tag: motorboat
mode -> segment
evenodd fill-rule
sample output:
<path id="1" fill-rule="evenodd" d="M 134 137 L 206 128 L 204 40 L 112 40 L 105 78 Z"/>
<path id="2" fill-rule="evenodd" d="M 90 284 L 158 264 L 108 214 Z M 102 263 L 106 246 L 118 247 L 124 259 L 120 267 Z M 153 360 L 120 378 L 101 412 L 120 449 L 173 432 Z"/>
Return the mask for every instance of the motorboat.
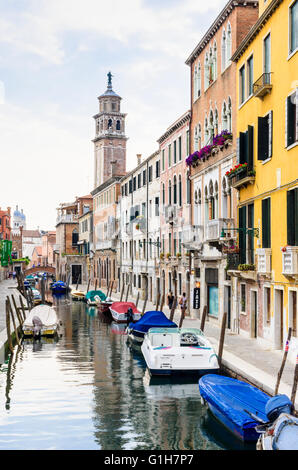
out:
<path id="1" fill-rule="evenodd" d="M 34 288 L 32 288 L 33 302 L 36 306 L 37 305 L 41 303 L 42 299 L 40 292 L 36 289 Z"/>
<path id="2" fill-rule="evenodd" d="M 148 368 L 152 375 L 198 375 L 202 375 L 206 373 L 217 372 L 219 368 L 217 357 L 209 341 L 200 329 L 190 328 L 151 328 L 145 335 L 141 348 L 144 357 Z"/>
<path id="3" fill-rule="evenodd" d="M 267 422 L 263 423 L 258 419 L 260 423 L 256 428 L 256 430 L 259 434 L 259 438 L 256 446 L 257 450 L 298 450 L 298 418 L 293 415 L 294 407 L 289 398 L 285 395 L 278 395 L 269 399 L 265 407 L 265 411 L 267 418 Z"/>
<path id="4" fill-rule="evenodd" d="M 161 311 L 147 311 L 141 318 L 141 319 L 134 323 L 130 323 L 127 329 L 127 333 L 130 340 L 136 343 L 140 344 L 143 342 L 145 334 L 147 333 L 150 328 L 177 328 L 177 324 L 168 319 L 165 314 Z"/>
<path id="5" fill-rule="evenodd" d="M 62 281 L 57 281 L 53 283 L 51 287 L 52 293 L 53 295 L 60 294 L 64 294 L 68 291 L 68 287 L 67 284 Z"/>
<path id="6" fill-rule="evenodd" d="M 110 297 L 106 297 L 106 299 L 102 300 L 99 298 L 96 299 L 97 303 L 98 310 L 102 313 L 111 317 L 110 307 L 111 307 L 114 302 Z"/>
<path id="7" fill-rule="evenodd" d="M 88 305 L 92 306 L 96 306 L 98 305 L 100 301 L 104 301 L 106 299 L 106 295 L 100 290 L 90 290 L 92 291 L 88 291 L 85 296 L 85 299 Z"/>
<path id="8" fill-rule="evenodd" d="M 36 282 L 35 277 L 33 275 L 30 275 L 26 276 L 25 280 L 27 285 L 28 282 L 30 286 L 33 287 L 35 286 Z"/>
<path id="9" fill-rule="evenodd" d="M 199 379 L 199 389 L 202 402 L 208 405 L 211 412 L 217 419 L 220 423 L 239 439 L 245 442 L 257 442 L 259 435 L 255 428 L 261 422 L 256 420 L 258 419 L 262 422 L 268 421 L 265 410 L 266 405 L 270 399 L 269 395 L 250 384 L 233 378 L 213 374 L 209 374 Z"/>
<path id="10" fill-rule="evenodd" d="M 86 292 L 80 291 L 82 290 L 72 289 L 70 293 L 72 300 L 79 301 L 84 301 L 85 299 Z"/>
<path id="11" fill-rule="evenodd" d="M 134 303 L 132 302 L 113 302 L 109 308 L 110 308 L 111 315 L 113 319 L 116 323 L 128 323 L 128 321 L 137 321 L 142 318 L 141 317 L 141 312 L 138 311 Z"/>
<path id="12" fill-rule="evenodd" d="M 57 333 L 58 325 L 58 320 L 56 312 L 54 308 L 50 306 L 46 305 L 38 305 L 33 308 L 29 313 L 22 326 L 24 336 L 27 337 L 34 336 L 32 337 L 49 336 L 53 336 Z"/>

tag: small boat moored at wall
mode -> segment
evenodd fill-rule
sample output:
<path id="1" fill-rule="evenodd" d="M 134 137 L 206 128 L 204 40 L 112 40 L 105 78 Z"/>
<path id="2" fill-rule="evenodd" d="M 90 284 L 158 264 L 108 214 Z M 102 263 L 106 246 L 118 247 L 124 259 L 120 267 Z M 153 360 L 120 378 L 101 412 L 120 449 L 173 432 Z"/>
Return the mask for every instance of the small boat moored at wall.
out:
<path id="1" fill-rule="evenodd" d="M 30 290 L 32 290 L 33 298 L 33 303 L 36 305 L 40 304 L 42 300 L 41 294 L 40 293 L 37 289 L 33 288 Z"/>
<path id="2" fill-rule="evenodd" d="M 72 300 L 79 301 L 84 301 L 86 293 L 80 290 L 72 289 L 70 294 L 72 299 Z"/>
<path id="3" fill-rule="evenodd" d="M 199 379 L 199 389 L 202 401 L 207 404 L 211 412 L 224 427 L 244 442 L 257 442 L 259 435 L 255 428 L 260 422 L 251 416 L 257 417 L 264 423 L 267 419 L 265 411 L 265 406 L 271 397 L 257 388 L 245 382 L 228 377 L 213 374 L 209 374 Z"/>
<path id="4" fill-rule="evenodd" d="M 126 323 L 129 321 L 137 321 L 141 319 L 141 314 L 137 309 L 134 303 L 132 302 L 113 302 L 110 307 L 111 316 L 116 323 Z"/>
<path id="5" fill-rule="evenodd" d="M 33 308 L 29 313 L 22 326 L 24 336 L 27 337 L 34 336 L 32 337 L 49 336 L 53 336 L 57 333 L 58 325 L 58 320 L 56 312 L 54 308 L 50 306 L 46 305 L 38 305 Z"/>
<path id="6" fill-rule="evenodd" d="M 106 299 L 106 295 L 100 290 L 90 290 L 92 291 L 88 291 L 85 296 L 85 299 L 88 305 L 93 306 L 94 306 L 98 305 L 100 301 L 104 301 Z"/>
<path id="7" fill-rule="evenodd" d="M 177 328 L 177 324 L 168 319 L 165 314 L 161 311 L 147 311 L 141 318 L 141 319 L 134 323 L 130 323 L 127 329 L 127 333 L 130 340 L 136 343 L 140 344 L 143 342 L 145 334 L 147 333 L 150 328 Z"/>
<path id="8" fill-rule="evenodd" d="M 206 373 L 217 372 L 219 368 L 217 357 L 209 341 L 200 329 L 190 328 L 151 328 L 145 335 L 141 348 L 144 357 L 148 368 L 152 375 L 202 375 Z"/>
<path id="9" fill-rule="evenodd" d="M 64 294 L 68 292 L 69 288 L 68 288 L 67 284 L 62 281 L 57 281 L 53 283 L 51 287 L 52 293 L 53 295 L 60 294 Z"/>

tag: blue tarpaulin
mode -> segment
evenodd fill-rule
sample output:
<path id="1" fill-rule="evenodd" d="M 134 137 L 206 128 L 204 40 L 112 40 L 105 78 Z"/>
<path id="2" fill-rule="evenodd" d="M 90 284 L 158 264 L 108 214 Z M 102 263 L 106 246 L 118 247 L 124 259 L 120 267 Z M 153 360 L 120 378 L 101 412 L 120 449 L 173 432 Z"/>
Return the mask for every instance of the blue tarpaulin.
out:
<path id="1" fill-rule="evenodd" d="M 148 311 L 143 315 L 141 319 L 134 323 L 129 323 L 129 328 L 140 332 L 145 333 L 151 328 L 157 328 L 161 327 L 172 328 L 177 328 L 176 324 L 168 319 L 164 313 L 160 311 Z"/>

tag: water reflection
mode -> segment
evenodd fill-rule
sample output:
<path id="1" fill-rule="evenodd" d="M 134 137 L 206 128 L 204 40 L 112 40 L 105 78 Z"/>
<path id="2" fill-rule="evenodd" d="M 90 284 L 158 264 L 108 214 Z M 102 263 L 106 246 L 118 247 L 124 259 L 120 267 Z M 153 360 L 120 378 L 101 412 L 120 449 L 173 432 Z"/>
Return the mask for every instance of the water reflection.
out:
<path id="1" fill-rule="evenodd" d="M 8 363 L 1 367 L 0 380 L 0 449 L 102 449 L 106 450 L 163 449 L 218 449 L 229 448 L 210 428 L 206 409 L 201 406 L 197 381 L 183 382 L 150 378 L 140 348 L 129 345 L 125 333 L 126 326 L 108 322 L 106 316 L 82 302 L 72 302 L 65 296 L 54 299 L 59 318 L 62 322 L 62 337 L 57 341 L 48 342 L 42 338 L 40 342 L 27 340 L 10 355 Z"/>

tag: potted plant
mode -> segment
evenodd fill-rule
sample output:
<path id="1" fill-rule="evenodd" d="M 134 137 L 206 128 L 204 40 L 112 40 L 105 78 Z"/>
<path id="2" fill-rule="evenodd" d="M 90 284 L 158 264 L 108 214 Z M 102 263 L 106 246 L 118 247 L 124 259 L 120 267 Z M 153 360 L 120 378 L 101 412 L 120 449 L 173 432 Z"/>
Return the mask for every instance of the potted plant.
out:
<path id="1" fill-rule="evenodd" d="M 140 228 L 140 224 L 136 224 L 136 230 L 139 230 Z"/>
<path id="2" fill-rule="evenodd" d="M 177 258 L 181 258 L 181 253 L 179 252 L 177 252 L 176 255 Z"/>
<path id="3" fill-rule="evenodd" d="M 239 264 L 238 266 L 238 270 L 243 271 L 252 271 L 250 270 L 254 271 L 255 269 L 255 265 L 253 264 Z"/>
<path id="4" fill-rule="evenodd" d="M 160 254 L 160 259 L 164 259 L 164 254 L 162 251 Z"/>
<path id="5" fill-rule="evenodd" d="M 166 254 L 167 259 L 170 259 L 171 257 L 171 253 L 167 253 L 167 256 Z"/>

